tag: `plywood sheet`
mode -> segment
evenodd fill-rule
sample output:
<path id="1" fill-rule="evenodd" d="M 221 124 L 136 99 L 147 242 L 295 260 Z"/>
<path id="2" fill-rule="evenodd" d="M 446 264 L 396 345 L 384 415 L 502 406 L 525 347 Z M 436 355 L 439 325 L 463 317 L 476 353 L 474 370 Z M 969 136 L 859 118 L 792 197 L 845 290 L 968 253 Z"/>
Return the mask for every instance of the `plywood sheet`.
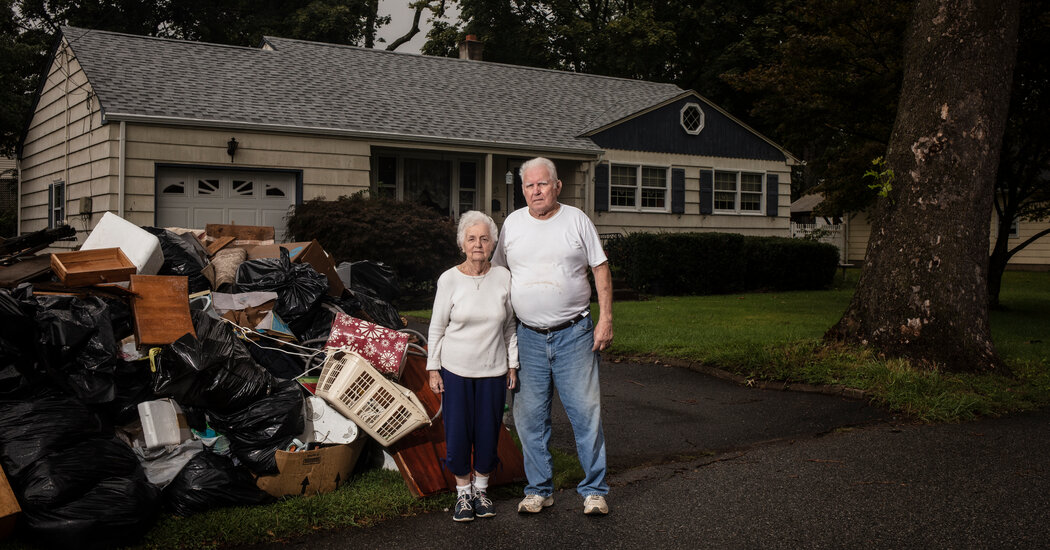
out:
<path id="1" fill-rule="evenodd" d="M 0 287 L 8 288 L 12 288 L 23 282 L 28 281 L 51 271 L 50 256 L 46 254 L 38 256 L 35 256 L 29 259 L 18 262 L 10 266 L 0 268 Z"/>

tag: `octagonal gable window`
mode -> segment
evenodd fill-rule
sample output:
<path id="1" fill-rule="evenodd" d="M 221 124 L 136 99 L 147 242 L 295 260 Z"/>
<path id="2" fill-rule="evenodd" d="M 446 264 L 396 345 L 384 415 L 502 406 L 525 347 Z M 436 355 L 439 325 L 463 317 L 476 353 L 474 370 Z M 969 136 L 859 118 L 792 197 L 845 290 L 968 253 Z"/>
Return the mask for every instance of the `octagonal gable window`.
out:
<path id="1" fill-rule="evenodd" d="M 695 103 L 689 103 L 684 105 L 680 112 L 680 121 L 681 125 L 686 132 L 692 135 L 697 135 L 702 131 L 705 121 L 705 116 L 699 105 Z"/>

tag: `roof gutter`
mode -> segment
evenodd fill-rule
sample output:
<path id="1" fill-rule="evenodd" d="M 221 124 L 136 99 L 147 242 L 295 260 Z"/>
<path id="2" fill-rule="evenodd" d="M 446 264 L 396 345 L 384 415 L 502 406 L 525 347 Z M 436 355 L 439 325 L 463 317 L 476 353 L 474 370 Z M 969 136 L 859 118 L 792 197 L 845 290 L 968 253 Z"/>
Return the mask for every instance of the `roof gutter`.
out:
<path id="1" fill-rule="evenodd" d="M 138 114 L 130 114 L 107 112 L 104 116 L 104 122 L 126 122 L 148 124 L 157 124 L 266 132 L 295 133 L 378 140 L 400 141 L 460 146 L 468 146 L 488 149 L 502 147 L 519 151 L 523 149 L 545 154 L 559 154 L 580 155 L 589 158 L 594 158 L 603 154 L 602 149 L 547 146 L 526 143 L 498 142 L 488 140 L 461 138 L 450 138 L 389 132 L 374 132 L 323 127 L 291 126 L 276 124 L 213 120 Z"/>

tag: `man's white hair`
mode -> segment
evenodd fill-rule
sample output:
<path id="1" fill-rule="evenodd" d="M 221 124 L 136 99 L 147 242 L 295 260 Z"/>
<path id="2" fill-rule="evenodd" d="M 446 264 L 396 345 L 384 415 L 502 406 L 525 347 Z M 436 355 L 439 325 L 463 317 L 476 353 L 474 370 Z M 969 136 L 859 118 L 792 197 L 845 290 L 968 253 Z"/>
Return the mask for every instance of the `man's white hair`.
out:
<path id="1" fill-rule="evenodd" d="M 457 236 L 457 242 L 460 248 L 463 249 L 467 230 L 476 225 L 483 224 L 487 225 L 491 238 L 494 243 L 498 240 L 498 229 L 493 219 L 483 212 L 471 210 L 462 214 L 458 225 Z"/>
<path id="2" fill-rule="evenodd" d="M 556 167 L 552 161 L 543 157 L 537 157 L 532 159 L 531 159 L 522 164 L 519 170 L 519 175 L 523 181 L 524 179 L 524 175 L 526 171 L 538 166 L 542 166 L 545 167 L 548 173 L 549 183 L 554 184 L 558 179 Z"/>

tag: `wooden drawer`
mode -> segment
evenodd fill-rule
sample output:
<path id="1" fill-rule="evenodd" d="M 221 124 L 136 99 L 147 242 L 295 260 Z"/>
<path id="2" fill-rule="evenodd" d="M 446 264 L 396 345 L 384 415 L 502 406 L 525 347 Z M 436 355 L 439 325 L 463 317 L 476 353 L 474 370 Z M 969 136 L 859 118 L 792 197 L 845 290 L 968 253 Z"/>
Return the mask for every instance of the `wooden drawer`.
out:
<path id="1" fill-rule="evenodd" d="M 72 287 L 114 282 L 127 281 L 138 269 L 124 254 L 119 247 L 55 253 L 51 253 L 51 268 L 65 285 Z"/>

